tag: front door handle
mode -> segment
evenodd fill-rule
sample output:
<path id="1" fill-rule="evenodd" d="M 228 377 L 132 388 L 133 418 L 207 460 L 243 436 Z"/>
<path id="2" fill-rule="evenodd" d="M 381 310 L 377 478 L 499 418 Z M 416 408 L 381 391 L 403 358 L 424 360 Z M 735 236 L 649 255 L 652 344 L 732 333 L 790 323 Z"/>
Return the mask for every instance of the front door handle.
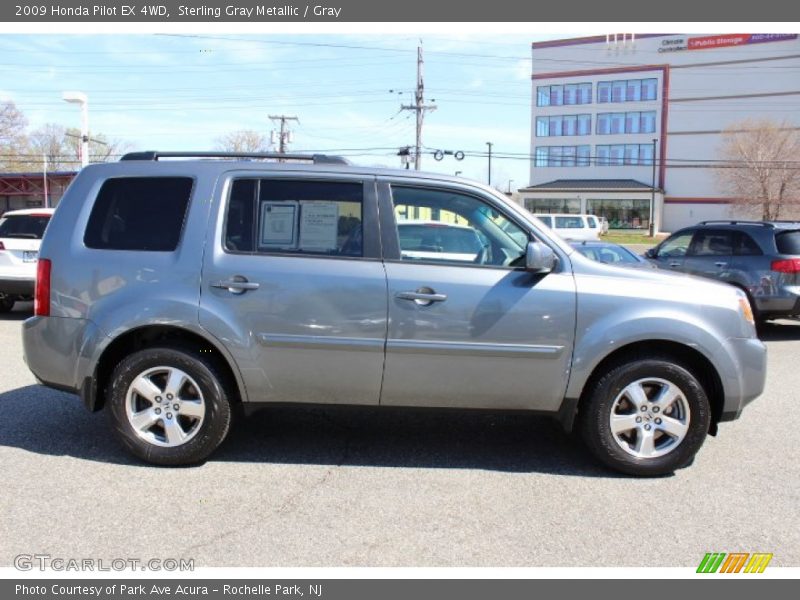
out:
<path id="1" fill-rule="evenodd" d="M 430 288 L 424 287 L 413 291 L 398 292 L 395 296 L 399 299 L 414 301 L 417 305 L 424 306 L 428 306 L 436 302 L 443 302 L 447 300 L 447 295 L 438 293 Z"/>
<path id="2" fill-rule="evenodd" d="M 673 267 L 677 267 L 681 266 L 679 262 L 672 262 L 668 264 L 670 265 L 668 266 Z"/>
<path id="3" fill-rule="evenodd" d="M 723 268 L 727 266 L 727 262 L 715 262 L 714 265 L 720 268 Z"/>
<path id="4" fill-rule="evenodd" d="M 250 290 L 256 290 L 260 287 L 258 283 L 248 281 L 245 277 L 237 275 L 227 280 L 224 280 L 211 284 L 211 287 L 221 289 L 225 289 L 231 293 L 238 295 Z"/>

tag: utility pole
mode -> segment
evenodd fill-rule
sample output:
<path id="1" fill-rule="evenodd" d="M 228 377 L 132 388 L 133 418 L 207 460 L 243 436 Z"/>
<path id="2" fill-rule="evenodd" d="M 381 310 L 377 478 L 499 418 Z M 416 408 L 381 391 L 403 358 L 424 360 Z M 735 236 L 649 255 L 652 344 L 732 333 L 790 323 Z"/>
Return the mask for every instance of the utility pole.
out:
<path id="1" fill-rule="evenodd" d="M 280 129 L 278 135 L 278 153 L 285 154 L 287 144 L 292 141 L 290 132 L 287 127 L 287 121 L 294 121 L 299 123 L 299 119 L 295 116 L 277 115 L 269 115 L 269 119 L 276 121 L 280 121 Z M 272 142 L 275 143 L 275 130 L 272 133 Z"/>
<path id="2" fill-rule="evenodd" d="M 420 170 L 421 164 L 422 130 L 425 111 L 434 111 L 437 107 L 433 104 L 425 105 L 424 100 L 424 88 L 423 71 L 424 65 L 422 45 L 418 46 L 417 69 L 417 84 L 415 94 L 415 104 L 411 105 L 401 105 L 401 110 L 412 110 L 416 112 L 416 132 L 415 155 L 415 169 Z"/>
<path id="3" fill-rule="evenodd" d="M 491 186 L 492 176 L 491 166 L 492 152 L 493 143 L 489 142 L 485 142 L 488 147 L 488 185 Z"/>

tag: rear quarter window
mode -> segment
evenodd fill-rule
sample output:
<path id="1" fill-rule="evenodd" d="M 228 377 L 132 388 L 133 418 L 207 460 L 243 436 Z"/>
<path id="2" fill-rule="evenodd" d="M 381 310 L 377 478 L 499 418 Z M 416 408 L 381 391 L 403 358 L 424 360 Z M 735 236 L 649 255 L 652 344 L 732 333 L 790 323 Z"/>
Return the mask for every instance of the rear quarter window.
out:
<path id="1" fill-rule="evenodd" d="M 776 234 L 776 245 L 779 254 L 785 254 L 800 255 L 800 230 L 795 230 L 791 231 L 781 232 Z"/>
<path id="2" fill-rule="evenodd" d="M 50 215 L 44 214 L 41 215 L 35 214 L 29 215 L 11 215 L 0 218 L 0 238 L 41 239 L 50 220 Z"/>
<path id="3" fill-rule="evenodd" d="M 174 251 L 178 245 L 194 181 L 187 177 L 132 177 L 109 179 L 103 184 L 91 212 L 84 237 L 84 243 L 89 248 L 111 250 L 165 251 Z"/>

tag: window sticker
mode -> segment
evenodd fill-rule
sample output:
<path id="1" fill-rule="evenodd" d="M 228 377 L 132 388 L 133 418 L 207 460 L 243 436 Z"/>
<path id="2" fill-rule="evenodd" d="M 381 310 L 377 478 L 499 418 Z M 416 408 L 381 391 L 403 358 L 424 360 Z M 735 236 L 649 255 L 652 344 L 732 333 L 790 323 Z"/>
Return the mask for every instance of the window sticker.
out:
<path id="1" fill-rule="evenodd" d="M 261 203 L 260 236 L 259 246 L 270 248 L 295 249 L 297 245 L 296 233 L 297 229 L 297 221 L 299 209 L 298 202 L 294 201 L 285 201 L 273 202 L 267 201 Z"/>
<path id="2" fill-rule="evenodd" d="M 338 246 L 337 238 L 339 215 L 339 202 L 314 201 L 301 201 L 301 210 L 299 242 L 300 251 L 327 251 L 336 250 Z"/>

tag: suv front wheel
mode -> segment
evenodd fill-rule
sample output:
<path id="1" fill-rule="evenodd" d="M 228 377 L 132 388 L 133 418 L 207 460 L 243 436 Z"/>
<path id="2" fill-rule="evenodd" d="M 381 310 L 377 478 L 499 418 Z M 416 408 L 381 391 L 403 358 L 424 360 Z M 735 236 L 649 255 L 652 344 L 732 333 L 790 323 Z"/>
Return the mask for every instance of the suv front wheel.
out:
<path id="1" fill-rule="evenodd" d="M 594 383 L 581 413 L 581 431 L 584 441 L 595 456 L 610 468 L 629 474 L 643 476 L 654 476 L 667 474 L 690 463 L 704 441 L 709 428 L 710 418 L 710 407 L 706 391 L 690 371 L 666 358 L 649 358 L 635 360 L 618 365 Z"/>
<path id="2" fill-rule="evenodd" d="M 231 423 L 231 406 L 216 366 L 210 358 L 189 349 L 161 347 L 137 351 L 121 361 L 112 374 L 109 396 L 111 419 L 115 430 L 125 446 L 135 455 L 148 462 L 161 465 L 182 465 L 200 462 L 209 456 L 224 440 Z"/>

